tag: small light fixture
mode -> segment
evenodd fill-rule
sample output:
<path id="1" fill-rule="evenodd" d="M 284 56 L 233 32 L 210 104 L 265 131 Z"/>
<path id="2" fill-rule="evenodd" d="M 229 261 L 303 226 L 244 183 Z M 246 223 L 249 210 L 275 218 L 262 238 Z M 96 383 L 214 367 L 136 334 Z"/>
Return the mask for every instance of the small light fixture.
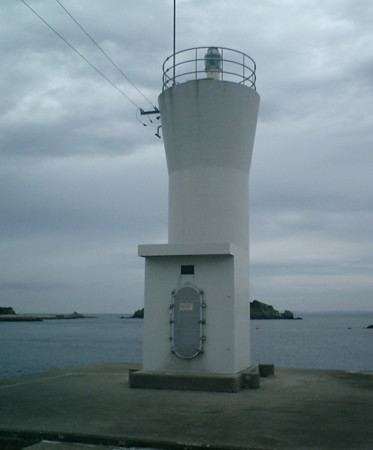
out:
<path id="1" fill-rule="evenodd" d="M 211 79 L 219 80 L 222 72 L 222 57 L 217 47 L 210 47 L 207 51 L 204 58 L 205 64 L 205 68 L 206 78 Z"/>

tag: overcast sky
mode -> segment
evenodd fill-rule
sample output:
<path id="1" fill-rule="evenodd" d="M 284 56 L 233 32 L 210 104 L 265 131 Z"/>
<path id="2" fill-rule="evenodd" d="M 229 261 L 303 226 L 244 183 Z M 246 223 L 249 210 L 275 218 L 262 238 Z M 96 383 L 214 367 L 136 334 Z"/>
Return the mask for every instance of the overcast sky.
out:
<path id="1" fill-rule="evenodd" d="M 250 177 L 250 224 L 251 268 L 250 297 L 272 304 L 276 309 L 303 311 L 336 310 L 373 310 L 373 27 L 373 1 L 366 0 L 179 0 L 177 4 L 177 49 L 213 45 L 233 48 L 249 54 L 257 63 L 257 90 L 262 98 Z M 12 306 L 18 312 L 130 312 L 143 306 L 144 260 L 137 256 L 137 244 L 167 242 L 167 172 L 162 140 L 154 136 L 156 126 L 142 126 L 136 118 L 136 107 L 94 71 L 19 0 L 2 0 L 0 8 L 0 116 L 0 306 Z M 172 0 L 59 0 L 139 88 L 155 105 L 161 89 L 161 64 L 172 52 Z M 55 0 L 26 0 L 40 15 L 138 105 L 146 110 L 150 105 L 105 58 Z"/>

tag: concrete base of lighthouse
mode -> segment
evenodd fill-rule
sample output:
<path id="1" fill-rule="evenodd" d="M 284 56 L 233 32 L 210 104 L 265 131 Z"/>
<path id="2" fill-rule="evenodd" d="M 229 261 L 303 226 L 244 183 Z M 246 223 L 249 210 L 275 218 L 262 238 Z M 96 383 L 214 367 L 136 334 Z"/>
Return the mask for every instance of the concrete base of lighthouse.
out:
<path id="1" fill-rule="evenodd" d="M 210 391 L 217 392 L 237 392 L 243 388 L 247 388 L 254 389 L 259 387 L 260 379 L 260 375 L 256 366 L 252 366 L 241 372 L 233 375 L 211 374 L 187 374 L 171 372 L 153 372 L 141 370 L 130 370 L 129 375 L 129 383 L 131 388 L 180 390 Z"/>
<path id="2" fill-rule="evenodd" d="M 145 302 L 143 367 L 141 371 L 130 373 L 130 385 L 134 387 L 176 389 L 193 389 L 223 391 L 237 391 L 251 372 L 250 363 L 250 355 L 248 281 L 248 251 L 230 243 L 208 243 L 204 244 L 177 244 L 139 245 L 139 255 L 146 258 L 145 275 Z M 200 297 L 200 301 L 194 304 L 186 297 L 177 304 L 177 295 L 185 288 Z M 198 338 L 195 355 L 182 354 L 192 340 Z M 190 320 L 192 309 L 200 308 L 197 330 Z M 184 326 L 183 330 L 177 329 Z"/>

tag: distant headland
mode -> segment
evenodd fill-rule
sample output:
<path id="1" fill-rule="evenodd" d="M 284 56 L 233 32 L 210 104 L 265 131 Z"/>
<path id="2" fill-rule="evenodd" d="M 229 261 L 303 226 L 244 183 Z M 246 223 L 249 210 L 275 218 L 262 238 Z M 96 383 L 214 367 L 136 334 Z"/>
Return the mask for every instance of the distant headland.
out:
<path id="1" fill-rule="evenodd" d="M 282 319 L 291 320 L 298 319 L 302 319 L 298 317 L 294 317 L 294 315 L 291 311 L 287 310 L 281 313 L 273 308 L 273 306 L 263 303 L 257 300 L 253 300 L 250 304 L 250 319 L 255 320 L 261 320 L 268 319 L 266 320 Z M 144 308 L 136 310 L 130 318 L 144 318 Z"/>
<path id="2" fill-rule="evenodd" d="M 76 312 L 69 314 L 17 314 L 12 307 L 0 307 L 0 321 L 5 322 L 4 321 L 8 322 L 12 321 L 13 322 L 24 322 L 50 320 L 78 319 L 87 318 L 89 317 Z"/>
<path id="3" fill-rule="evenodd" d="M 287 320 L 302 319 L 298 317 L 294 317 L 293 311 L 286 310 L 282 313 L 274 309 L 273 306 L 263 303 L 257 300 L 253 300 L 250 304 L 250 318 L 253 320 L 261 320 L 268 319 L 270 320 L 283 319 Z"/>

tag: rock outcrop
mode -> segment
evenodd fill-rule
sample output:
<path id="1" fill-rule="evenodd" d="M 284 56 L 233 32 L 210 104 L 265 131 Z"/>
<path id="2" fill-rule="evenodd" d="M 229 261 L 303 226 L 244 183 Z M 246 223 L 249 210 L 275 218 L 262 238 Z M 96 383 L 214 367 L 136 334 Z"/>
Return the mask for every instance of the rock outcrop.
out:
<path id="1" fill-rule="evenodd" d="M 260 302 L 257 300 L 253 300 L 250 304 L 250 318 L 254 320 L 273 319 L 285 319 L 290 320 L 295 319 L 294 315 L 291 311 L 287 310 L 281 313 L 273 308 L 273 306 Z"/>
<path id="2" fill-rule="evenodd" d="M 16 314 L 13 308 L 11 307 L 0 307 L 0 315 L 14 315 Z"/>
<path id="3" fill-rule="evenodd" d="M 138 310 L 137 309 L 134 313 L 130 318 L 134 318 L 139 319 L 137 318 L 143 319 L 144 317 L 144 308 Z"/>

